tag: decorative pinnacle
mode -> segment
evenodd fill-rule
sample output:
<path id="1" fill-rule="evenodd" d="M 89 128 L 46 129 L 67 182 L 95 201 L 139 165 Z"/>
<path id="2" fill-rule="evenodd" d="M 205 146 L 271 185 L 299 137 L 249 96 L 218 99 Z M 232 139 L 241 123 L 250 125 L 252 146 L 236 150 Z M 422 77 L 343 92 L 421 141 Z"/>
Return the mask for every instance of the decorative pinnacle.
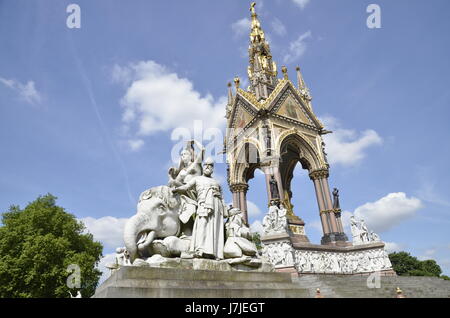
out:
<path id="1" fill-rule="evenodd" d="M 227 85 L 227 87 L 231 87 L 232 86 L 231 82 L 228 82 Z"/>
<path id="2" fill-rule="evenodd" d="M 255 9 L 256 3 L 257 2 L 252 2 L 250 8 L 250 12 L 251 10 L 252 15 L 256 15 Z"/>
<path id="3" fill-rule="evenodd" d="M 240 81 L 239 77 L 236 76 L 234 79 L 234 84 L 235 82 L 236 89 L 239 88 L 240 85 Z"/>
<path id="4" fill-rule="evenodd" d="M 287 69 L 286 66 L 282 66 L 282 68 L 281 68 L 284 78 L 284 79 L 288 79 Z"/>

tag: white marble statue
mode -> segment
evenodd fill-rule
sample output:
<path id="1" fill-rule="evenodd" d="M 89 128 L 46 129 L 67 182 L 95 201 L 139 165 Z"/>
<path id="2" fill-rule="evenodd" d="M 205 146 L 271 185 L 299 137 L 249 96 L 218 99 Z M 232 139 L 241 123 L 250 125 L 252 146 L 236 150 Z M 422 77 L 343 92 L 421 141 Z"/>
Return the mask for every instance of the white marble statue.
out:
<path id="1" fill-rule="evenodd" d="M 369 231 L 363 219 L 359 220 L 357 220 L 354 216 L 350 216 L 350 223 L 353 240 L 353 245 L 357 245 L 366 244 L 374 242 L 380 242 L 380 237 L 374 232 L 373 231 Z"/>
<path id="2" fill-rule="evenodd" d="M 239 258 L 245 256 L 257 256 L 257 249 L 255 244 L 252 240 L 250 229 L 246 225 L 242 215 L 242 211 L 236 208 L 228 210 L 228 215 L 229 217 L 225 225 L 226 236 L 227 238 L 224 247 L 224 258 Z"/>
<path id="3" fill-rule="evenodd" d="M 269 235 L 271 234 L 275 234 L 279 233 L 286 232 L 287 226 L 287 220 L 286 216 L 287 210 L 281 204 L 279 208 L 274 200 L 270 201 L 269 211 L 263 219 L 263 227 L 264 233 Z"/>
<path id="4" fill-rule="evenodd" d="M 173 189 L 172 192 L 177 193 L 185 192 L 191 189 L 195 189 L 197 196 L 197 208 L 189 252 L 195 257 L 203 258 L 222 259 L 224 258 L 223 250 L 224 246 L 224 219 L 227 209 L 222 197 L 222 193 L 220 185 L 212 176 L 214 169 L 214 163 L 212 159 L 208 157 L 203 166 L 203 175 L 194 177 L 185 185 Z"/>

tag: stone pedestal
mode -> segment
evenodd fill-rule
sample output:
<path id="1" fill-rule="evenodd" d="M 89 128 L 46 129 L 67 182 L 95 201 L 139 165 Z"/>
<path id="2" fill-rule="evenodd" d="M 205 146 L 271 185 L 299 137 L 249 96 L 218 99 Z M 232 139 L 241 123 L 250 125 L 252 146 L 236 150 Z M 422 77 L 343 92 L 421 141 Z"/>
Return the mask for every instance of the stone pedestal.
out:
<path id="1" fill-rule="evenodd" d="M 174 266 L 173 268 L 155 267 L 124 266 L 112 274 L 102 285 L 97 288 L 94 298 L 215 298 L 286 298 L 309 297 L 308 288 L 292 282 L 291 274 L 269 271 L 246 271 L 227 268 L 226 263 L 221 263 L 209 260 L 180 260 L 171 264 L 165 263 L 167 267 Z"/>

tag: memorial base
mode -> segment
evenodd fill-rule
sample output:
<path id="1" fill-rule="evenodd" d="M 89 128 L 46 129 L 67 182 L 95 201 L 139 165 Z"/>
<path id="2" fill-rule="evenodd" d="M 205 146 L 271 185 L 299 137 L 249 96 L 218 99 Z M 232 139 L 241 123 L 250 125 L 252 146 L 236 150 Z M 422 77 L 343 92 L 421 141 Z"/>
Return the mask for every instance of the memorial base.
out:
<path id="1" fill-rule="evenodd" d="M 200 270 L 181 268 L 144 267 L 132 266 L 123 266 L 113 273 L 102 285 L 97 288 L 94 298 L 286 298 L 309 297 L 308 289 L 292 282 L 290 273 L 267 272 L 232 270 Z M 212 264 L 203 267 L 213 268 Z"/>

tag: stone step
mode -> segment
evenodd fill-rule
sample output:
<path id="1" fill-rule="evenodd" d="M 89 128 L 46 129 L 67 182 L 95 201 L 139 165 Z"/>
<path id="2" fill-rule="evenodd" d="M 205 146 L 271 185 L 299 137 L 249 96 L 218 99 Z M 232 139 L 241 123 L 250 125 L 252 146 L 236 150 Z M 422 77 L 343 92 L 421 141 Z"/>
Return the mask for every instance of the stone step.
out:
<path id="1" fill-rule="evenodd" d="M 292 279 L 290 273 L 268 272 L 255 272 L 233 271 L 190 270 L 163 268 L 144 267 L 124 266 L 116 274 L 116 279 L 152 279 L 175 280 L 198 281 L 209 281 L 213 280 L 239 282 L 272 282 L 291 283 Z"/>
<path id="2" fill-rule="evenodd" d="M 399 287 L 403 290 L 403 294 L 408 298 L 421 297 L 425 298 L 429 297 L 450 298 L 450 282 L 436 277 L 426 277 L 400 276 L 380 277 L 380 288 L 375 288 L 371 289 L 367 287 L 367 276 L 343 276 L 317 275 L 313 276 L 305 275 L 297 278 L 297 283 L 301 286 L 309 286 L 311 295 L 315 288 L 321 288 L 321 293 L 326 297 L 351 297 L 358 298 L 362 297 L 369 298 L 376 298 L 380 297 L 389 298 L 396 297 L 396 288 Z M 333 292 L 329 293 L 330 289 Z"/>
<path id="3" fill-rule="evenodd" d="M 308 291 L 304 289 L 286 289 L 282 290 L 264 289 L 193 289 L 171 288 L 145 288 L 113 287 L 109 287 L 94 295 L 94 297 L 123 298 L 301 298 L 310 297 Z"/>
<path id="4" fill-rule="evenodd" d="M 216 280 L 212 281 L 205 281 L 207 280 L 199 281 L 175 280 L 165 280 L 161 279 L 153 280 L 146 280 L 125 279 L 116 282 L 113 286 L 120 287 L 132 286 L 140 288 L 178 288 L 199 289 L 272 289 L 276 290 L 289 289 L 307 290 L 308 289 L 296 284 L 289 283 L 269 282 L 250 282 L 242 281 L 238 282 L 234 281 L 220 281 Z"/>

